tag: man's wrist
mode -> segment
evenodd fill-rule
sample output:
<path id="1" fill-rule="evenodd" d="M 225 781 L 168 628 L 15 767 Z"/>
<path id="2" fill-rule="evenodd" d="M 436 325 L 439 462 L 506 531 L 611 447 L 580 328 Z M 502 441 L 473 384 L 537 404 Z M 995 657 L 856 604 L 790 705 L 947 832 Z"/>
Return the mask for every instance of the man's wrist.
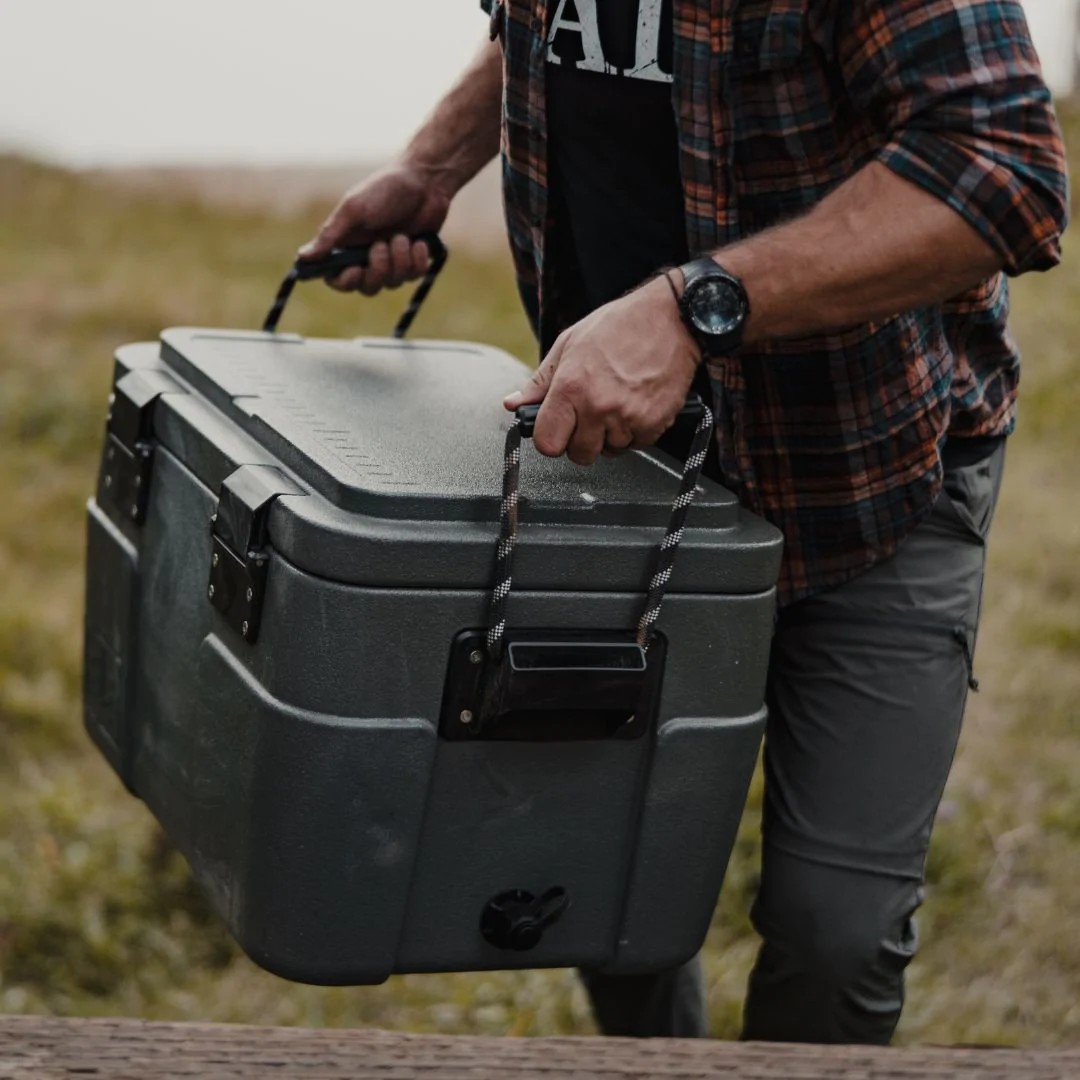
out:
<path id="1" fill-rule="evenodd" d="M 681 266 L 672 266 L 663 271 L 671 284 L 674 293 L 677 299 L 681 299 L 685 288 L 685 276 Z"/>
<path id="2" fill-rule="evenodd" d="M 467 182 L 467 178 L 463 177 L 460 169 L 455 169 L 450 162 L 435 160 L 421 152 L 416 152 L 410 146 L 399 158 L 400 166 L 421 177 L 425 185 L 433 189 L 448 200 L 452 200 Z"/>

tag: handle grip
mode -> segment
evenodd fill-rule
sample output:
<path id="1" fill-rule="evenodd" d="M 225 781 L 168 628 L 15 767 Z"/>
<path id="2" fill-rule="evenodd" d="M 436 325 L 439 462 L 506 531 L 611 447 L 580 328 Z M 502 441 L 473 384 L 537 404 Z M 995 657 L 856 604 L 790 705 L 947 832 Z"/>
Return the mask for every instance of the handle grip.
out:
<path id="1" fill-rule="evenodd" d="M 535 424 L 541 407 L 539 403 L 519 407 L 516 412 L 520 434 L 524 438 L 530 438 L 534 435 Z M 700 418 L 705 407 L 701 397 L 696 393 L 690 393 L 675 420 L 696 419 Z"/>
<path id="2" fill-rule="evenodd" d="M 325 257 L 318 259 L 297 259 L 294 265 L 298 281 L 307 281 L 335 276 L 343 270 L 352 267 L 366 267 L 369 263 L 372 244 L 359 246 L 335 248 Z M 421 233 L 410 238 L 411 243 L 424 242 L 428 246 L 432 264 L 444 262 L 447 254 L 445 246 L 439 236 L 434 233 Z"/>
<path id="3" fill-rule="evenodd" d="M 353 247 L 337 248 L 321 259 L 297 259 L 284 278 L 273 303 L 263 323 L 264 332 L 272 333 L 276 331 L 285 307 L 297 282 L 331 277 L 349 267 L 366 267 L 370 260 L 371 244 Z M 399 339 L 404 337 L 447 259 L 449 250 L 435 233 L 424 233 L 411 237 L 412 242 L 422 241 L 428 245 L 431 261 L 428 269 L 416 290 L 407 308 L 394 328 L 393 337 Z"/>

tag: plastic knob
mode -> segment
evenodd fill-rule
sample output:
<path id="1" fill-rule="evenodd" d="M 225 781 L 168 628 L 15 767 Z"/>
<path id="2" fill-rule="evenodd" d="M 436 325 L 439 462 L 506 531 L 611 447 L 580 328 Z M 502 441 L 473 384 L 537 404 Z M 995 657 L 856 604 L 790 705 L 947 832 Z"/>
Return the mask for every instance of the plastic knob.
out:
<path id="1" fill-rule="evenodd" d="M 497 948 L 515 951 L 528 951 L 536 947 L 543 938 L 545 930 L 559 920 L 570 904 L 565 889 L 554 887 L 537 898 L 530 892 L 523 890 L 511 890 L 497 895 L 487 902 L 481 915 L 480 930 L 484 939 Z"/>
<path id="2" fill-rule="evenodd" d="M 527 917 L 511 928 L 509 942 L 510 948 L 516 951 L 527 951 L 535 947 L 541 940 L 543 936 L 543 928 L 537 920 Z"/>

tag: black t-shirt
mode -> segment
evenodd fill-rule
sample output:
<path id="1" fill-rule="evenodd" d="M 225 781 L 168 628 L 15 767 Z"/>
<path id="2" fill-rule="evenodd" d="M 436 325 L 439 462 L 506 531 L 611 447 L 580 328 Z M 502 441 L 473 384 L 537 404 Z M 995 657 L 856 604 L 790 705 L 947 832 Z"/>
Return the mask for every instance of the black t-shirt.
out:
<path id="1" fill-rule="evenodd" d="M 560 313 L 564 322 L 572 322 L 637 285 L 660 267 L 686 261 L 685 219 L 671 91 L 672 49 L 672 0 L 560 0 L 552 5 L 547 47 L 547 95 L 549 142 L 549 190 L 559 227 L 553 239 L 553 268 L 559 279 Z"/>
<path id="2" fill-rule="evenodd" d="M 549 193 L 558 227 L 551 241 L 554 273 L 558 276 L 559 318 L 567 326 L 635 287 L 661 267 L 685 262 L 688 257 L 676 126 L 672 103 L 672 1 L 662 0 L 560 0 L 555 4 L 548 33 L 546 80 L 547 84 Z M 693 433 L 693 424 L 673 427 L 657 444 L 680 461 L 686 459 Z M 700 366 L 694 388 L 707 399 L 711 396 L 705 365 Z M 715 446 L 711 444 L 704 471 L 713 478 L 719 475 Z"/>

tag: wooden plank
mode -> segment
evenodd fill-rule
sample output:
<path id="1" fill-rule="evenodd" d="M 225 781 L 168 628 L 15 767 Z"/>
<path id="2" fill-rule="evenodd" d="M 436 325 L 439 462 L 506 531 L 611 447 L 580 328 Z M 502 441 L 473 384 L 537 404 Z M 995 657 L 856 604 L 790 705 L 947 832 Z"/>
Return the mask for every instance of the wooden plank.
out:
<path id="1" fill-rule="evenodd" d="M 148 1023 L 134 1020 L 89 1020 L 0 1016 L 0 1080 L 67 1080 L 77 1077 L 105 1080 L 243 1080 L 302 1077 L 306 1080 L 435 1080 L 587 1080 L 698 1080 L 703 1077 L 748 1080 L 1072 1080 L 1080 1079 L 1080 1050 L 1046 1051 L 987 1049 L 825 1047 L 682 1040 L 639 1041 L 590 1038 L 490 1038 L 400 1034 L 365 1030 L 265 1028 L 230 1025 Z"/>

